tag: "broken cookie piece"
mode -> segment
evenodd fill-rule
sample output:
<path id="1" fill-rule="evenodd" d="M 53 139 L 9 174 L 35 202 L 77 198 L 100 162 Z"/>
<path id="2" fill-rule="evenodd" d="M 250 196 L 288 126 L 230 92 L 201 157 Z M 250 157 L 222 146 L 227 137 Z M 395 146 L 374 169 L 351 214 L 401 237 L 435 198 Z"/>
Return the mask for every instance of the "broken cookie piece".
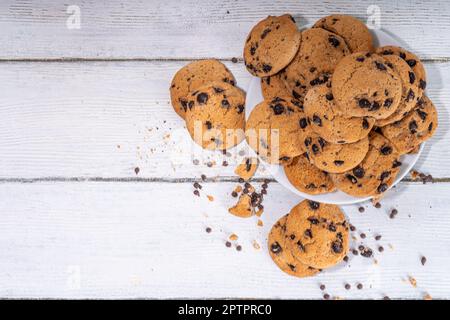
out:
<path id="1" fill-rule="evenodd" d="M 254 210 L 252 206 L 252 200 L 250 195 L 244 193 L 240 196 L 238 201 L 236 205 L 230 208 L 229 207 L 229 212 L 234 215 L 240 217 L 245 218 L 253 216 Z"/>
<path id="2" fill-rule="evenodd" d="M 235 170 L 235 173 L 241 178 L 247 181 L 254 175 L 258 167 L 259 162 L 257 158 L 252 157 L 252 158 L 244 158 L 240 165 L 239 164 Z"/>

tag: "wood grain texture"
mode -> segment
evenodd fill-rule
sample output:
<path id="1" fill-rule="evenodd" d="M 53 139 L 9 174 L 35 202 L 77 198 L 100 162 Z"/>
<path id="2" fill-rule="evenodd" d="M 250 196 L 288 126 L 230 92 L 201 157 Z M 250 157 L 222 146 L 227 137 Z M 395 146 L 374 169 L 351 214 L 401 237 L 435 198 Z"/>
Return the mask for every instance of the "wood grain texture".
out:
<path id="1" fill-rule="evenodd" d="M 230 183 L 204 183 L 200 198 L 194 196 L 192 184 L 74 183 L 4 184 L 0 185 L 0 209 L 2 213 L 0 221 L 0 297 L 6 297 L 133 298 L 137 297 L 172 298 L 177 297 L 204 298 L 228 297 L 277 298 L 321 298 L 319 284 L 324 283 L 330 295 L 346 298 L 380 298 L 387 295 L 393 298 L 422 298 L 425 292 L 436 298 L 450 298 L 449 254 L 443 254 L 450 245 L 450 217 L 447 209 L 450 205 L 447 184 L 403 184 L 382 201 L 382 209 L 376 209 L 370 204 L 364 204 L 366 211 L 359 214 L 357 205 L 343 208 L 351 221 L 358 229 L 351 247 L 364 243 L 375 250 L 375 260 L 351 255 L 348 265 L 343 264 L 310 279 L 298 279 L 284 275 L 272 262 L 267 252 L 266 239 L 270 226 L 300 200 L 276 183 L 269 184 L 268 193 L 264 201 L 263 227 L 257 227 L 255 218 L 243 219 L 232 216 L 226 211 L 233 199 L 229 194 L 236 184 Z M 232 248 L 226 248 L 224 244 L 231 233 L 236 233 L 239 238 Z M 389 219 L 388 212 L 395 207 L 399 212 L 395 219 Z M 417 279 L 417 288 L 413 288 L 407 280 L 409 275 Z M 422 255 L 427 257 L 427 264 L 422 267 L 420 260 Z M 347 292 L 343 285 L 348 282 L 354 287 Z M 355 285 L 362 282 L 365 290 L 356 290 Z M 215 202 L 207 201 L 207 194 L 215 196 Z M 240 253 L 235 248 L 236 243 L 242 245 L 243 249 Z M 374 241 L 374 235 L 382 234 L 381 241 Z M 207 225 L 213 229 L 210 235 L 204 231 Z M 262 247 L 257 251 L 253 246 L 254 240 Z M 377 251 L 379 244 L 385 248 L 383 254 Z M 366 233 L 366 240 L 360 240 L 360 232 Z"/>
<path id="2" fill-rule="evenodd" d="M 405 42 L 405 46 L 416 52 L 423 58 L 450 57 L 450 49 L 448 45 L 450 38 L 450 2 L 443 0 L 430 2 L 422 1 L 358 1 L 272 0 L 231 1 L 161 0 L 145 1 L 133 0 L 125 1 L 121 0 L 97 1 L 80 0 L 69 2 L 46 0 L 6 0 L 0 2 L 0 38 L 3 44 L 0 53 L 0 59 L 42 59 L 57 58 L 120 59 L 124 58 L 167 59 L 215 57 L 223 58 L 242 57 L 242 44 L 252 26 L 267 15 L 277 15 L 288 12 L 294 15 L 300 25 L 312 23 L 321 17 L 333 13 L 342 13 L 354 15 L 365 21 L 369 18 L 368 7 L 377 4 L 381 13 L 380 19 L 381 27 Z M 66 11 L 69 5 L 79 5 L 81 16 L 81 29 L 68 29 L 66 25 L 71 14 Z"/>
<path id="3" fill-rule="evenodd" d="M 200 166 L 193 165 L 191 155 L 191 141 L 182 121 L 173 110 L 170 104 L 168 90 L 172 75 L 187 62 L 159 62 L 22 63 L 3 63 L 0 80 L 3 84 L 0 100 L 0 115 L 4 124 L 0 127 L 0 178 L 73 177 L 136 177 L 135 167 L 141 168 L 138 177 L 183 178 L 197 177 L 204 172 L 211 176 L 231 176 L 236 163 L 229 159 L 225 159 L 229 164 L 228 168 L 221 166 L 223 160 L 220 153 L 207 153 Z M 438 108 L 440 124 L 435 136 L 427 145 L 417 165 L 418 169 L 431 174 L 437 178 L 450 178 L 450 147 L 449 142 L 450 82 L 450 63 L 427 63 L 429 83 L 428 92 Z M 250 78 L 243 64 L 226 62 L 242 88 L 247 89 Z M 219 165 L 212 168 L 205 168 L 210 157 Z"/>

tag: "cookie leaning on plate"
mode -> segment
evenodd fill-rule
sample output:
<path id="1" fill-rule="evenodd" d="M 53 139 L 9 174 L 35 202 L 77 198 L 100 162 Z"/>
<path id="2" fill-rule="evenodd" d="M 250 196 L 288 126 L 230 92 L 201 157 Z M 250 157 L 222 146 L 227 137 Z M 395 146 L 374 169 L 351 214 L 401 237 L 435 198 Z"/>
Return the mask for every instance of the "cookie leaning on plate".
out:
<path id="1" fill-rule="evenodd" d="M 270 101 L 264 101 L 254 107 L 246 123 L 246 138 L 249 145 L 262 159 L 272 164 L 291 162 L 293 158 L 305 152 L 305 148 L 302 142 L 307 130 L 307 123 L 303 123 L 301 119 L 307 120 L 303 111 L 303 107 L 299 102 L 292 98 L 288 97 L 277 97 Z"/>
<path id="2" fill-rule="evenodd" d="M 327 141 L 333 143 L 352 143 L 361 140 L 368 135 L 375 123 L 375 119 L 370 117 L 358 117 L 344 118 L 336 105 L 335 100 L 330 88 L 325 84 L 310 88 L 306 95 L 304 103 L 304 110 L 310 124 L 311 129 Z"/>
<path id="3" fill-rule="evenodd" d="M 373 51 L 373 37 L 366 25 L 361 21 L 354 17 L 347 15 L 334 14 L 322 18 L 313 25 L 313 28 L 321 28 L 334 33 L 342 37 L 345 41 L 352 53 L 363 51 Z"/>
<path id="4" fill-rule="evenodd" d="M 199 88 L 189 96 L 188 105 L 185 117 L 187 129 L 194 141 L 205 149 L 214 150 L 224 150 L 232 147 L 244 140 L 245 117 L 245 93 L 238 88 L 227 83 L 221 82 L 214 82 Z"/>
<path id="5" fill-rule="evenodd" d="M 191 62 L 179 70 L 174 76 L 171 83 L 170 90 L 171 102 L 174 109 L 178 115 L 184 119 L 189 97 L 189 95 L 200 87 L 215 81 L 220 81 L 234 85 L 236 82 L 234 77 L 227 67 L 218 60 L 210 59 L 208 60 L 202 60 Z"/>
<path id="6" fill-rule="evenodd" d="M 309 157 L 307 153 L 305 153 L 295 158 L 290 164 L 284 166 L 284 171 L 288 179 L 293 186 L 300 191 L 311 195 L 322 194 L 332 192 L 335 190 L 334 184 L 328 174 L 310 163 Z"/>
<path id="7" fill-rule="evenodd" d="M 319 28 L 309 29 L 302 32 L 302 42 L 300 48 L 295 57 L 285 70 L 285 80 L 287 87 L 291 90 L 294 97 L 302 101 L 308 89 L 316 85 L 326 83 L 329 79 L 339 61 L 350 52 L 345 42 L 340 36 Z"/>
<path id="8" fill-rule="evenodd" d="M 342 261 L 348 252 L 349 244 L 349 233 L 347 221 L 344 215 L 338 206 L 334 205 L 320 203 L 308 200 L 304 200 L 291 209 L 286 221 L 286 242 L 294 257 L 303 263 L 312 267 L 320 269 L 330 267 Z"/>
<path id="9" fill-rule="evenodd" d="M 347 117 L 361 117 L 368 116 L 378 119 L 385 119 L 395 112 L 398 107 L 401 100 L 402 90 L 402 83 L 398 74 L 387 66 L 385 60 L 380 56 L 370 53 L 358 52 L 343 58 L 336 67 L 332 80 L 332 92 L 338 106 L 342 113 Z"/>
<path id="10" fill-rule="evenodd" d="M 247 38 L 245 43 L 243 56 L 248 71 L 255 76 L 262 77 L 274 75 L 288 65 L 294 57 L 301 43 L 301 33 L 299 32 L 294 20 L 291 15 L 286 14 L 278 17 L 269 16 L 254 26 Z"/>
<path id="11" fill-rule="evenodd" d="M 361 163 L 357 167 L 343 173 L 335 174 L 329 174 L 338 189 L 348 194 L 356 197 L 375 196 L 384 193 L 393 183 L 400 169 L 401 164 L 398 160 L 400 155 L 398 151 L 390 141 L 380 134 L 373 132 L 369 135 L 369 150 Z"/>

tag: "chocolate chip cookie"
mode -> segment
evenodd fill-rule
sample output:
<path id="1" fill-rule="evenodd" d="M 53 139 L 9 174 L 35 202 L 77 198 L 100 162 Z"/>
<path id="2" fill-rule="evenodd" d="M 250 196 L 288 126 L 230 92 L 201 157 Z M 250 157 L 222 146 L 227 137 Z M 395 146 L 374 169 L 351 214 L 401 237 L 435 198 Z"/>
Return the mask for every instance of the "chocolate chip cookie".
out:
<path id="1" fill-rule="evenodd" d="M 373 37 L 369 30 L 363 22 L 354 17 L 346 15 L 334 14 L 322 18 L 313 25 L 313 28 L 321 28 L 334 33 L 342 37 L 345 41 L 352 53 L 363 51 L 373 51 Z"/>
<path id="2" fill-rule="evenodd" d="M 333 75 L 332 84 L 332 91 L 338 107 L 343 112 L 346 117 L 360 117 L 369 116 L 378 119 L 385 119 L 395 112 L 401 100 L 402 88 L 401 80 L 398 74 L 386 65 L 386 61 L 380 56 L 370 53 L 358 52 L 344 58 L 338 64 Z"/>
<path id="3" fill-rule="evenodd" d="M 295 157 L 301 154 L 305 151 L 302 141 L 308 129 L 307 124 L 301 120 L 306 118 L 301 103 L 290 97 L 277 97 L 270 101 L 265 101 L 257 105 L 252 111 L 246 123 L 246 138 L 249 145 L 261 158 L 268 162 L 273 164 L 280 163 L 289 163 Z"/>
<path id="4" fill-rule="evenodd" d="M 308 266 L 303 264 L 298 260 L 294 258 L 294 257 L 286 245 L 286 237 L 285 232 L 286 226 L 286 222 L 288 215 L 286 215 L 281 218 L 273 225 L 268 237 L 268 245 L 269 253 L 271 257 L 274 262 L 281 270 L 290 275 L 302 278 L 315 275 L 319 272 L 319 270 Z"/>
<path id="5" fill-rule="evenodd" d="M 329 79 L 339 61 L 350 52 L 344 40 L 339 36 L 323 29 L 317 28 L 309 29 L 302 32 L 302 42 L 300 48 L 292 62 L 285 69 L 286 78 L 285 79 L 287 87 L 291 90 L 294 97 L 299 100 L 303 99 L 308 89 L 316 85 L 326 83 Z"/>
<path id="6" fill-rule="evenodd" d="M 426 72 L 423 64 L 418 57 L 414 54 L 402 48 L 394 46 L 386 46 L 377 48 L 376 53 L 383 56 L 392 55 L 396 55 L 405 60 L 412 69 L 415 75 L 419 88 L 419 97 L 422 96 L 427 84 L 426 79 Z"/>
<path id="7" fill-rule="evenodd" d="M 208 84 L 214 81 L 220 81 L 235 85 L 235 78 L 225 65 L 218 60 L 210 59 L 208 60 L 201 60 L 192 62 L 180 69 L 174 76 L 171 83 L 170 92 L 172 106 L 178 115 L 184 119 L 186 110 L 188 106 L 189 95 L 200 87 Z"/>
<path id="8" fill-rule="evenodd" d="M 419 87 L 419 83 L 417 80 L 414 72 L 404 60 L 398 56 L 394 55 L 387 55 L 383 57 L 385 58 L 387 66 L 397 72 L 400 77 L 402 81 L 402 95 L 400 103 L 398 107 L 395 112 L 385 119 L 381 119 L 376 121 L 376 126 L 381 127 L 397 121 L 403 119 L 409 111 L 413 109 L 421 95 Z"/>
<path id="9" fill-rule="evenodd" d="M 285 74 L 283 70 L 278 73 L 269 77 L 265 77 L 261 78 L 261 86 L 262 94 L 265 100 L 271 100 L 278 96 L 284 96 L 288 97 L 291 96 L 291 91 L 287 87 L 284 80 Z"/>
<path id="10" fill-rule="evenodd" d="M 287 245 L 294 257 L 303 263 L 312 267 L 320 269 L 330 267 L 340 262 L 347 255 L 349 244 L 349 237 L 348 224 L 344 215 L 338 206 L 334 205 L 320 203 L 308 200 L 304 200 L 294 207 L 290 212 L 286 220 L 286 232 Z"/>
<path id="11" fill-rule="evenodd" d="M 339 190 L 356 197 L 374 196 L 378 196 L 387 191 L 394 181 L 399 171 L 401 164 L 398 160 L 400 155 L 394 145 L 382 135 L 372 131 L 369 137 L 369 150 L 364 159 L 360 164 L 351 170 L 337 174 L 330 174 L 331 178 Z"/>
<path id="12" fill-rule="evenodd" d="M 414 109 L 401 120 L 381 128 L 383 135 L 392 142 L 401 154 L 409 153 L 417 147 L 423 142 L 429 139 L 434 133 L 438 125 L 437 111 L 431 100 L 427 96 L 423 96 L 419 101 Z"/>
<path id="13" fill-rule="evenodd" d="M 205 149 L 214 150 L 223 150 L 228 149 L 238 144 L 244 139 L 245 117 L 245 93 L 238 88 L 227 83 L 221 82 L 212 82 L 212 83 L 199 88 L 188 96 L 187 108 L 185 117 L 187 129 L 194 141 Z"/>
<path id="14" fill-rule="evenodd" d="M 310 89 L 306 95 L 304 103 L 304 110 L 310 124 L 312 130 L 321 136 L 322 138 L 331 143 L 352 143 L 361 140 L 368 135 L 375 123 L 375 119 L 370 117 L 357 117 L 345 118 L 335 104 L 335 100 L 330 88 L 324 84 Z"/>
<path id="15" fill-rule="evenodd" d="M 366 137 L 356 142 L 348 144 L 336 144 L 327 142 L 317 134 L 312 134 L 306 138 L 305 142 L 311 162 L 318 168 L 329 173 L 341 173 L 349 170 L 357 166 L 365 157 L 369 149 L 369 139 Z"/>
<path id="16" fill-rule="evenodd" d="M 284 166 L 284 169 L 286 176 L 293 186 L 300 191 L 309 194 L 322 194 L 332 192 L 335 190 L 334 184 L 327 173 L 317 168 L 317 167 L 310 163 L 307 152 L 295 158 L 290 164 Z"/>
<path id="17" fill-rule="evenodd" d="M 274 16 L 269 16 L 254 26 L 247 38 L 245 43 L 243 56 L 248 71 L 255 76 L 262 77 L 270 76 L 275 74 L 287 66 L 294 57 L 298 50 L 301 42 L 301 35 L 291 15 L 287 14 L 278 17 Z"/>

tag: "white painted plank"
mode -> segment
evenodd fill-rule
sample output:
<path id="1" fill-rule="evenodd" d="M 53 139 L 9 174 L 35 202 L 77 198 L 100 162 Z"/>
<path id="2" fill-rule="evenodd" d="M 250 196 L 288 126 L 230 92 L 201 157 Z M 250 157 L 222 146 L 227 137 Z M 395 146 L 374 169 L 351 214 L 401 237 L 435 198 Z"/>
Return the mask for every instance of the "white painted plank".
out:
<path id="1" fill-rule="evenodd" d="M 3 63 L 0 81 L 3 85 L 0 100 L 0 117 L 2 121 L 0 128 L 0 178 L 73 177 L 135 177 L 134 167 L 140 167 L 139 177 L 159 177 L 174 178 L 197 177 L 202 173 L 212 176 L 229 176 L 233 174 L 232 166 L 225 168 L 221 166 L 222 160 L 217 159 L 218 167 L 192 166 L 191 150 L 183 148 L 182 140 L 189 145 L 190 139 L 182 121 L 175 113 L 170 104 L 168 90 L 172 75 L 187 62 L 91 62 L 87 63 Z M 450 146 L 447 142 L 450 138 L 449 126 L 450 98 L 450 63 L 427 63 L 429 78 L 429 93 L 439 109 L 440 125 L 435 137 L 427 145 L 417 168 L 438 177 L 450 177 Z M 250 78 L 243 65 L 226 62 L 242 88 L 247 89 Z"/>
<path id="2" fill-rule="evenodd" d="M 321 17 L 333 13 L 353 14 L 367 22 L 369 6 L 375 5 L 379 7 L 381 27 L 404 41 L 406 45 L 424 58 L 441 57 L 450 57 L 450 50 L 448 46 L 450 39 L 450 3 L 444 0 L 436 1 L 354 1 L 276 0 L 227 1 L 165 0 L 142 1 L 136 0 L 109 0 L 97 1 L 79 0 L 70 2 L 46 0 L 6 0 L 0 2 L 0 38 L 3 44 L 0 50 L 0 59 L 34 59 L 72 57 L 81 58 L 180 58 L 219 57 L 228 58 L 241 56 L 244 39 L 253 25 L 269 14 L 276 15 L 288 12 L 296 17 L 300 25 L 312 23 Z M 67 13 L 68 5 L 77 5 L 80 9 L 80 29 L 68 29 L 67 21 L 73 21 L 73 11 Z"/>
<path id="3" fill-rule="evenodd" d="M 200 198 L 194 197 L 192 184 L 116 183 L 38 183 L 33 184 L 0 184 L 0 297 L 132 298 L 137 297 L 167 298 L 182 297 L 322 298 L 318 285 L 324 282 L 330 295 L 346 298 L 380 298 L 387 295 L 393 298 L 422 298 L 425 292 L 436 298 L 450 298 L 450 256 L 447 251 L 450 246 L 449 184 L 402 184 L 382 202 L 382 209 L 376 209 L 366 202 L 364 213 L 359 213 L 356 206 L 343 207 L 351 223 L 367 235 L 364 243 L 376 250 L 378 244 L 384 247 L 384 253 L 375 253 L 376 260 L 351 256 L 349 265 L 342 265 L 311 279 L 297 279 L 284 275 L 272 262 L 267 252 L 266 239 L 269 229 L 276 220 L 300 200 L 277 184 L 269 184 L 269 192 L 264 201 L 263 227 L 258 227 L 255 219 L 241 219 L 226 213 L 232 199 L 229 193 L 235 186 L 231 183 L 204 183 Z M 240 252 L 223 244 L 231 233 L 236 233 L 243 248 Z M 389 219 L 388 212 L 395 207 L 400 212 L 394 220 Z M 404 280 L 410 275 L 417 280 L 417 289 Z M 262 246 L 262 250 L 255 250 L 251 244 L 254 239 Z M 365 290 L 355 290 L 357 282 L 363 283 Z M 422 266 L 419 259 L 423 255 L 427 257 L 426 265 Z M 212 194 L 216 200 L 210 203 L 205 194 Z M 347 281 L 353 288 L 349 292 L 343 288 Z M 213 229 L 210 235 L 204 231 L 207 225 Z M 376 243 L 373 237 L 382 234 L 382 239 Z M 352 246 L 359 246 L 359 241 L 352 241 Z"/>

